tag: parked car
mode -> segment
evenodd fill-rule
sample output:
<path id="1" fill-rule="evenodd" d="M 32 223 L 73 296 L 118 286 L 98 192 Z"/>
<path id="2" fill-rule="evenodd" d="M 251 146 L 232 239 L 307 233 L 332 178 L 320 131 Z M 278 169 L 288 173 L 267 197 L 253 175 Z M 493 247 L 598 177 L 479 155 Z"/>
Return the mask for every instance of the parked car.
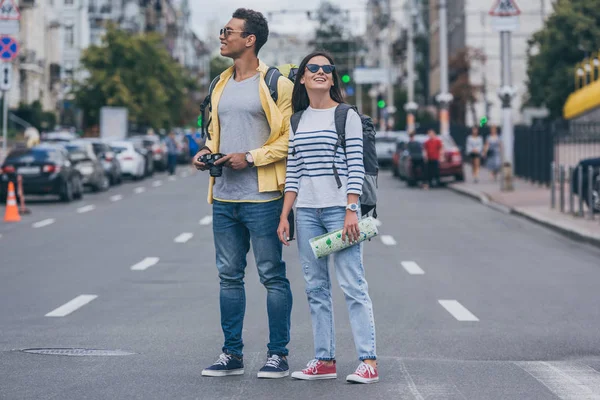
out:
<path id="1" fill-rule="evenodd" d="M 67 152 L 59 147 L 41 145 L 30 149 L 24 148 L 14 150 L 9 153 L 1 167 L 0 198 L 3 202 L 7 199 L 8 184 L 12 181 L 17 189 L 17 174 L 22 176 L 23 195 L 58 195 L 62 201 L 69 202 L 75 199 L 80 199 L 83 195 L 83 179 L 80 172 L 71 161 Z"/>
<path id="2" fill-rule="evenodd" d="M 121 165 L 114 152 L 108 144 L 104 140 L 97 138 L 88 138 L 80 140 L 83 142 L 87 142 L 91 143 L 94 152 L 101 163 L 106 174 L 109 179 L 111 185 L 116 185 L 121 183 L 122 181 Z"/>
<path id="3" fill-rule="evenodd" d="M 55 132 L 46 132 L 41 134 L 41 142 L 52 143 L 63 143 L 72 141 L 78 139 L 78 136 L 73 133 L 65 131 L 57 131 Z"/>
<path id="4" fill-rule="evenodd" d="M 167 155 L 167 151 L 166 144 L 162 141 L 160 137 L 156 135 L 140 135 L 138 136 L 134 136 L 130 139 L 138 140 L 142 143 L 144 147 L 152 153 L 153 157 L 154 165 L 154 169 L 160 171 L 166 171 L 168 162 Z"/>
<path id="5" fill-rule="evenodd" d="M 580 165 L 582 168 L 582 175 L 583 179 L 582 184 L 582 192 L 581 194 L 587 206 L 590 207 L 589 200 L 588 180 L 589 176 L 588 169 L 591 165 L 594 169 L 594 174 L 592 180 L 594 184 L 593 188 L 592 197 L 593 205 L 595 213 L 600 213 L 600 157 L 596 158 L 592 158 L 581 160 L 575 169 L 571 180 L 573 193 L 580 195 L 579 190 L 579 176 L 578 169 Z"/>
<path id="6" fill-rule="evenodd" d="M 393 160 L 393 156 L 396 149 L 396 144 L 398 140 L 403 139 L 408 140 L 408 134 L 404 131 L 384 131 L 382 132 L 378 132 L 375 138 L 375 142 L 376 150 L 378 161 L 380 167 L 391 166 Z"/>
<path id="7" fill-rule="evenodd" d="M 112 150 L 116 155 L 116 157 L 119 161 L 121 166 L 121 171 L 123 175 L 133 178 L 135 180 L 143 179 L 146 175 L 145 166 L 146 162 L 144 156 L 137 152 L 133 143 L 126 141 L 114 141 L 109 143 Z"/>
<path id="8" fill-rule="evenodd" d="M 443 148 L 443 153 L 440 160 L 440 179 L 452 177 L 457 181 L 464 181 L 463 159 L 460 150 L 454 141 L 451 136 L 443 136 L 441 135 L 437 137 L 442 140 Z M 409 139 L 400 137 L 397 142 L 396 146 L 396 150 L 393 157 L 393 174 L 402 180 L 406 180 L 409 186 L 415 186 L 418 179 L 425 179 L 423 171 L 417 173 L 417 176 L 413 176 L 411 159 L 406 148 Z M 429 137 L 425 135 L 415 135 L 415 140 L 424 143 Z"/>
<path id="9" fill-rule="evenodd" d="M 106 191 L 110 186 L 110 182 L 105 172 L 102 164 L 94 152 L 92 144 L 88 141 L 73 141 L 66 144 L 65 147 L 69 153 L 70 158 L 75 165 L 75 168 L 81 172 L 84 186 L 89 187 L 94 191 Z"/>
<path id="10" fill-rule="evenodd" d="M 127 139 L 127 141 L 133 144 L 136 151 L 139 154 L 144 158 L 144 166 L 145 176 L 149 177 L 153 175 L 155 170 L 154 159 L 153 152 L 147 148 L 144 144 L 143 140 L 138 136 L 136 137 L 132 137 Z"/>

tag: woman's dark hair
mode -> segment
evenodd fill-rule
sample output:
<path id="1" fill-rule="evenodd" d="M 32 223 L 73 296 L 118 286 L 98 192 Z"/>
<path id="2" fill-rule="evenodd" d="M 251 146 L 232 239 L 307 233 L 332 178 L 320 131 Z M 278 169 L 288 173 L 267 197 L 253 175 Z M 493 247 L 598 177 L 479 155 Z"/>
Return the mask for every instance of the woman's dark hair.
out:
<path id="1" fill-rule="evenodd" d="M 244 38 L 250 34 L 256 35 L 255 53 L 257 56 L 259 51 L 267 41 L 269 33 L 268 22 L 262 13 L 252 10 L 243 8 L 239 8 L 232 15 L 233 18 L 240 19 L 245 21 L 245 25 L 244 29 L 247 33 L 242 34 Z"/>
<path id="2" fill-rule="evenodd" d="M 293 90 L 292 101 L 293 112 L 303 111 L 307 109 L 310 103 L 307 91 L 304 85 L 300 83 L 301 80 L 305 73 L 306 67 L 309 62 L 313 57 L 320 56 L 326 57 L 332 65 L 335 65 L 334 61 L 331 55 L 324 51 L 315 51 L 304 58 L 299 66 Z M 334 85 L 330 89 L 330 96 L 335 102 L 344 103 L 343 95 L 342 95 L 339 75 L 336 68 L 332 72 L 333 81 Z"/>

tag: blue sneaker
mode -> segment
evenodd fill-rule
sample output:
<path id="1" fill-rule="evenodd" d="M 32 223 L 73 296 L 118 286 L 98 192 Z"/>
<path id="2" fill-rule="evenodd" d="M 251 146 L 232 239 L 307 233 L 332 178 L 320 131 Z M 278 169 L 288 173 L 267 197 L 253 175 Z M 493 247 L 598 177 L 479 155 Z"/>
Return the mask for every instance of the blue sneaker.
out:
<path id="1" fill-rule="evenodd" d="M 219 356 L 217 361 L 212 365 L 202 371 L 202 376 L 220 377 L 225 376 L 241 375 L 244 374 L 244 370 L 243 359 L 224 353 Z"/>
<path id="2" fill-rule="evenodd" d="M 272 379 L 285 377 L 289 375 L 289 368 L 287 358 L 274 354 L 269 356 L 267 360 L 265 365 L 260 370 L 257 374 L 258 378 L 270 378 Z"/>

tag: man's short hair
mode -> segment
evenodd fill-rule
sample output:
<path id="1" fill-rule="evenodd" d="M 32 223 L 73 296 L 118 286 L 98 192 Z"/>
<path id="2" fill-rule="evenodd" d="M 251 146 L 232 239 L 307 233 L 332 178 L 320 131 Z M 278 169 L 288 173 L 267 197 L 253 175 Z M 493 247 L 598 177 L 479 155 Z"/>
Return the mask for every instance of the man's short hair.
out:
<path id="1" fill-rule="evenodd" d="M 233 13 L 232 17 L 238 19 L 245 20 L 245 25 L 244 30 L 247 32 L 256 36 L 255 53 L 257 56 L 259 51 L 267 41 L 269 34 L 268 22 L 262 13 L 252 10 L 243 8 L 239 8 Z"/>

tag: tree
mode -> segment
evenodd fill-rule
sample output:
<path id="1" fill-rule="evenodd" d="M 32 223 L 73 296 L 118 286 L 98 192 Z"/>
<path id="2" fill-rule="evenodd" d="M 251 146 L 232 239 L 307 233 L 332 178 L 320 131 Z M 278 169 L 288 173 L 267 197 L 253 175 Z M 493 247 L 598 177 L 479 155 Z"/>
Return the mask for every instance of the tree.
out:
<path id="1" fill-rule="evenodd" d="M 574 90 L 574 79 L 575 65 L 591 53 L 600 49 L 600 0 L 558 0 L 555 4 L 553 13 L 546 22 L 542 30 L 534 34 L 528 43 L 528 51 L 527 70 L 528 80 L 527 84 L 529 95 L 526 104 L 530 106 L 546 106 L 550 112 L 550 116 L 556 118 L 561 116 L 563 107 L 568 97 Z"/>
<path id="2" fill-rule="evenodd" d="M 129 119 L 140 127 L 169 128 L 195 116 L 185 116 L 186 103 L 190 97 L 189 92 L 196 90 L 196 83 L 182 66 L 172 59 L 164 46 L 162 37 L 156 34 L 147 34 L 133 35 L 110 26 L 100 46 L 92 46 L 83 52 L 81 62 L 82 66 L 87 72 L 87 78 L 80 83 L 74 83 L 75 102 L 84 111 L 84 121 L 86 126 L 97 125 L 101 106 L 127 107 L 129 114 Z"/>
<path id="3" fill-rule="evenodd" d="M 44 112 L 40 101 L 35 101 L 28 105 L 20 102 L 18 109 L 14 110 L 13 113 L 18 117 L 28 122 L 40 131 L 54 128 L 56 124 L 56 116 L 51 112 Z"/>
<path id="4" fill-rule="evenodd" d="M 481 61 L 483 56 L 481 52 L 470 48 L 465 48 L 456 53 L 449 61 L 449 72 L 450 91 L 455 99 L 450 104 L 450 113 L 452 122 L 460 124 L 465 124 L 465 119 L 467 107 L 469 107 L 474 120 L 470 122 L 474 125 L 478 124 L 477 115 L 475 108 L 475 104 L 477 100 L 477 92 L 481 89 L 471 83 L 469 75 L 472 61 Z"/>
<path id="5" fill-rule="evenodd" d="M 215 77 L 219 75 L 233 64 L 232 59 L 219 56 L 214 56 L 210 61 L 210 78 L 211 82 Z"/>

